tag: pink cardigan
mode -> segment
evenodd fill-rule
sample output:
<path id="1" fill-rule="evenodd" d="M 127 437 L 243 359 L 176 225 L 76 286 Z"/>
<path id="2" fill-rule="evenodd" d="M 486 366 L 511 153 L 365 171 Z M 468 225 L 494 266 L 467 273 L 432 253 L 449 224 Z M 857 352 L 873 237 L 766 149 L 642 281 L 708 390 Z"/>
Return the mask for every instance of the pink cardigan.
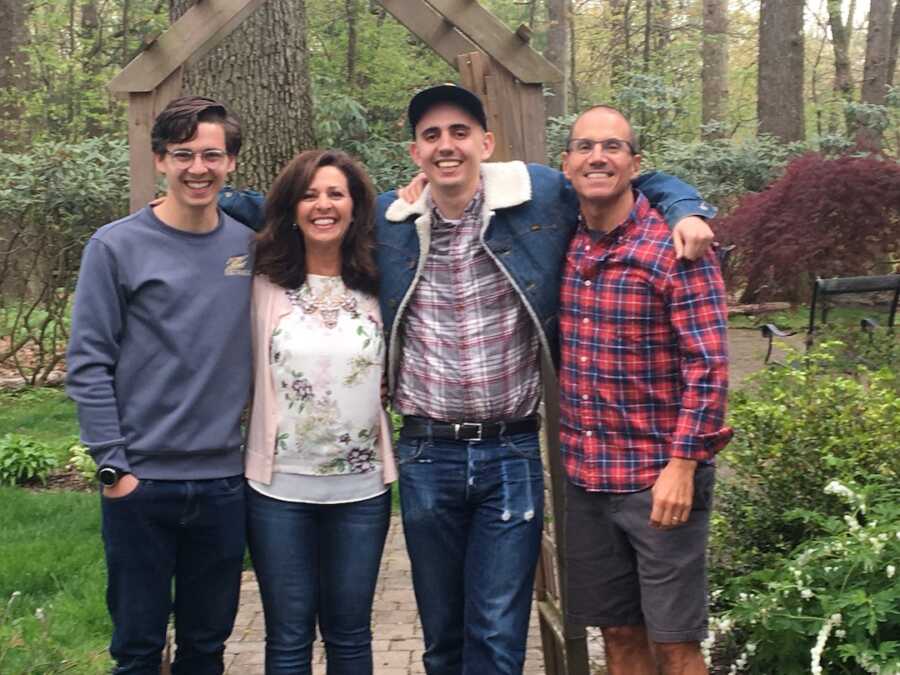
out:
<path id="1" fill-rule="evenodd" d="M 251 321 L 253 360 L 253 396 L 245 459 L 245 474 L 247 478 L 270 485 L 273 472 L 278 415 L 275 389 L 269 367 L 271 335 L 282 317 L 291 312 L 292 308 L 282 288 L 272 283 L 264 275 L 254 275 L 252 290 Z M 381 409 L 381 419 L 379 444 L 385 484 L 393 483 L 397 476 L 391 441 L 392 429 L 386 413 Z"/>

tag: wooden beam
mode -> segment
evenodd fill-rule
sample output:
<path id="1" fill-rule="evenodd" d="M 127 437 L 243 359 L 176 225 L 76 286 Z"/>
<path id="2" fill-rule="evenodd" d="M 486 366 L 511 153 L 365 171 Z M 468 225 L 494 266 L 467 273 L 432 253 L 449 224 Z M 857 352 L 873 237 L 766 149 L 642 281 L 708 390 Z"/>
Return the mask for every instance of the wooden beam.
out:
<path id="1" fill-rule="evenodd" d="M 409 11 L 422 11 L 422 6 L 427 4 L 452 23 L 482 51 L 486 53 L 508 70 L 520 81 L 532 84 L 561 81 L 564 75 L 548 61 L 534 50 L 495 16 L 486 9 L 476 0 L 403 0 L 410 7 Z"/>
<path id="2" fill-rule="evenodd" d="M 426 43 L 452 67 L 457 68 L 457 57 L 461 54 L 477 51 L 478 47 L 456 29 L 452 23 L 422 0 L 378 0 L 380 4 L 411 32 Z"/>
<path id="3" fill-rule="evenodd" d="M 136 92 L 129 94 L 128 118 L 128 130 L 130 173 L 130 212 L 134 212 L 143 207 L 156 196 L 156 172 L 154 158 L 151 148 L 151 133 L 153 122 L 161 110 L 181 92 L 183 70 L 179 68 L 163 81 L 154 93 Z"/>
<path id="4" fill-rule="evenodd" d="M 202 57 L 221 42 L 252 12 L 266 0 L 204 0 L 195 4 L 164 33 L 112 79 L 107 88 L 114 93 L 123 94 L 137 92 L 151 92 L 179 68 Z"/>

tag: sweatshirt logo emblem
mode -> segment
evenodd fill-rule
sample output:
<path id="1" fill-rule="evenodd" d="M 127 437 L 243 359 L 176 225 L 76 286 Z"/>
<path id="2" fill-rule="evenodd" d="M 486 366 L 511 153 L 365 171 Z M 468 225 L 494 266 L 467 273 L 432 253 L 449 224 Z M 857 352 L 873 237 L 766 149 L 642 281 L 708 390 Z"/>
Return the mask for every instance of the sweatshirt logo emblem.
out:
<path id="1" fill-rule="evenodd" d="M 224 276 L 250 276 L 251 272 L 248 265 L 248 261 L 249 255 L 243 255 L 233 256 L 227 259 L 224 272 Z"/>

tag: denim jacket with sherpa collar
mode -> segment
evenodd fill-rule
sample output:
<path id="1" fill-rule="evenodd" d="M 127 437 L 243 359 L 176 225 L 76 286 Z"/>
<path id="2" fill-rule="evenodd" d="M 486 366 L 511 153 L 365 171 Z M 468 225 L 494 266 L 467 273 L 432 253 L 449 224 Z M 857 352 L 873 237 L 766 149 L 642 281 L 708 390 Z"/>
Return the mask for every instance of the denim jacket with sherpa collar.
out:
<path id="1" fill-rule="evenodd" d="M 562 268 L 569 241 L 576 227 L 578 211 L 577 197 L 571 185 L 560 172 L 545 166 L 515 162 L 487 163 L 481 166 L 484 197 L 481 242 L 514 287 L 536 327 L 543 350 L 556 364 L 558 357 L 558 307 Z M 399 354 L 398 327 L 421 274 L 430 245 L 431 213 L 427 205 L 430 188 L 426 187 L 419 199 L 413 205 L 399 199 L 395 191 L 380 195 L 376 207 L 377 263 L 381 274 L 379 299 L 388 347 L 389 390 L 394 391 Z M 688 215 L 713 216 L 716 210 L 703 201 L 693 188 L 673 176 L 649 172 L 634 182 L 671 224 Z"/>

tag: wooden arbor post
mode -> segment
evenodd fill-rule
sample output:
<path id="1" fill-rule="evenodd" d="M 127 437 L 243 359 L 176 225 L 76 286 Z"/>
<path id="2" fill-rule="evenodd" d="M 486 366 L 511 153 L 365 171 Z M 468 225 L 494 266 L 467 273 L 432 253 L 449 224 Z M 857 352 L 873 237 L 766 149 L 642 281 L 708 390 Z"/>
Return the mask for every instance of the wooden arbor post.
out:
<path id="1" fill-rule="evenodd" d="M 546 162 L 544 116 L 543 83 L 561 81 L 562 73 L 529 46 L 530 32 L 524 25 L 514 32 L 474 0 L 378 0 L 383 7 L 460 73 L 461 83 L 481 98 L 497 142 L 493 159 L 500 161 L 516 159 L 541 163 Z M 155 195 L 155 168 L 150 147 L 150 131 L 154 117 L 181 91 L 183 67 L 205 55 L 229 35 L 243 20 L 266 0 L 197 0 L 193 6 L 110 82 L 109 90 L 129 98 L 129 136 L 131 175 L 131 211 L 137 211 Z M 559 554 L 563 547 L 563 478 L 558 441 L 558 402 L 555 371 L 547 358 L 542 365 L 544 388 L 544 463 L 552 514 L 545 527 L 536 589 L 547 675 L 589 675 L 584 628 L 566 623 L 560 579 L 564 572 L 564 561 Z"/>

